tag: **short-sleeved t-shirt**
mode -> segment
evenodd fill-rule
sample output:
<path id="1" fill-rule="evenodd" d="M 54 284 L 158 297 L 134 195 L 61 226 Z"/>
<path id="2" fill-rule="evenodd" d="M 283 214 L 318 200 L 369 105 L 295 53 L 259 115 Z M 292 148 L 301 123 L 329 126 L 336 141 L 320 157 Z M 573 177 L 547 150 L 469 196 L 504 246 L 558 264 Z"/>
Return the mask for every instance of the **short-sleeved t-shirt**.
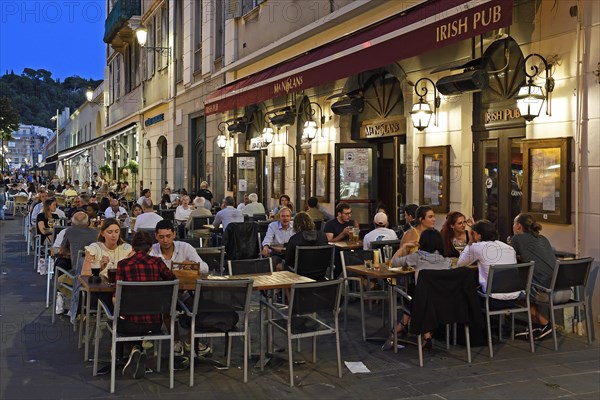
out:
<path id="1" fill-rule="evenodd" d="M 341 223 L 336 219 L 338 218 L 334 218 L 326 223 L 324 228 L 324 232 L 327 233 L 332 233 L 333 237 L 337 237 L 346 227 L 354 227 L 354 221 L 350 220 L 349 222 L 345 223 Z"/>
<path id="2" fill-rule="evenodd" d="M 511 240 L 511 244 L 515 251 L 520 262 L 526 262 L 535 261 L 534 268 L 533 281 L 546 287 L 550 286 L 556 262 L 556 258 L 554 252 L 550 243 L 546 237 L 540 235 L 537 238 L 531 234 L 527 233 L 514 235 Z"/>

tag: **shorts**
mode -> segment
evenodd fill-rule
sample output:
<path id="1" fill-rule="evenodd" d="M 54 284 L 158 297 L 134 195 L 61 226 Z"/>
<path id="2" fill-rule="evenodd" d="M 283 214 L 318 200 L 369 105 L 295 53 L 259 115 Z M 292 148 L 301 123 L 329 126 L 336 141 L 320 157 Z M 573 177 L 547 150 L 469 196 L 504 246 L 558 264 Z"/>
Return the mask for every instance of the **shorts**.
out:
<path id="1" fill-rule="evenodd" d="M 549 303 L 549 294 L 543 291 L 539 291 L 536 287 L 532 285 L 531 290 L 530 296 L 530 300 L 534 303 Z M 565 303 L 569 301 L 571 297 L 571 290 L 566 290 L 556 291 L 553 296 L 553 304 L 561 304 Z"/>

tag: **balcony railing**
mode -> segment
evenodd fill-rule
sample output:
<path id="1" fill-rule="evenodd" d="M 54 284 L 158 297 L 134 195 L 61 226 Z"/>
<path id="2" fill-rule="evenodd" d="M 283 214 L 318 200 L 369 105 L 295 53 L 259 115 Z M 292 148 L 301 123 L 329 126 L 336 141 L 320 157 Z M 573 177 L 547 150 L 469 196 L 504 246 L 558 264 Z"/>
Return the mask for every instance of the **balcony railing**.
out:
<path id="1" fill-rule="evenodd" d="M 127 21 L 133 16 L 141 16 L 141 0 L 117 0 L 109 14 L 105 22 L 105 31 L 103 40 L 106 44 L 111 42 L 115 36 Z"/>

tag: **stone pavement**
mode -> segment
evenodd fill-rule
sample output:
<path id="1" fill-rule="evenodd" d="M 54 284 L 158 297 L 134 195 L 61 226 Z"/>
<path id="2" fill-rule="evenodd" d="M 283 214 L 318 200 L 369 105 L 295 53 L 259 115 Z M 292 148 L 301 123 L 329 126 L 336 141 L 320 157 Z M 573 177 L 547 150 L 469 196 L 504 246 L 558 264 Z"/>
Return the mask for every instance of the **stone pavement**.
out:
<path id="1" fill-rule="evenodd" d="M 116 395 L 109 395 L 109 375 L 92 377 L 91 362 L 84 362 L 82 350 L 77 349 L 77 335 L 66 318 L 60 316 L 52 326 L 50 310 L 45 308 L 46 277 L 33 272 L 33 255 L 28 256 L 22 233 L 22 219 L 18 217 L 11 221 L 0 221 L 0 399 L 73 399 L 118 398 L 124 399 L 249 398 L 295 399 L 300 398 L 354 399 L 373 398 L 398 399 L 404 398 L 427 399 L 546 399 L 557 398 L 598 399 L 600 395 L 600 351 L 598 340 L 588 346 L 585 338 L 571 334 L 560 336 L 560 352 L 554 352 L 551 339 L 537 343 L 535 355 L 529 352 L 527 342 L 509 340 L 495 346 L 495 357 L 490 360 L 486 347 L 473 347 L 473 364 L 467 364 L 465 348 L 454 346 L 448 353 L 438 341 L 431 354 L 425 356 L 425 368 L 419 368 L 416 347 L 409 346 L 394 353 L 380 350 L 380 344 L 361 342 L 356 302 L 352 307 L 347 329 L 341 333 L 342 361 L 362 361 L 372 372 L 364 374 L 353 374 L 344 366 L 342 379 L 337 378 L 334 339 L 327 337 L 318 340 L 318 361 L 316 365 L 311 364 L 311 343 L 306 339 L 302 344 L 302 353 L 297 357 L 306 359 L 308 363 L 294 366 L 297 387 L 289 388 L 287 362 L 278 359 L 272 360 L 263 372 L 251 366 L 248 384 L 241 383 L 241 342 L 234 342 L 231 370 L 218 370 L 208 364 L 197 364 L 194 388 L 188 386 L 189 370 L 176 372 L 174 389 L 169 389 L 165 361 L 162 373 L 149 373 L 143 380 L 124 379 L 117 370 Z M 381 327 L 380 306 L 374 306 L 368 317 L 368 333 Z M 215 340 L 215 359 L 223 356 L 223 343 Z M 108 339 L 104 336 L 101 357 L 108 358 Z M 258 339 L 254 323 L 253 340 Z M 253 351 L 259 347 L 254 342 Z M 279 344 L 285 343 L 279 336 Z"/>

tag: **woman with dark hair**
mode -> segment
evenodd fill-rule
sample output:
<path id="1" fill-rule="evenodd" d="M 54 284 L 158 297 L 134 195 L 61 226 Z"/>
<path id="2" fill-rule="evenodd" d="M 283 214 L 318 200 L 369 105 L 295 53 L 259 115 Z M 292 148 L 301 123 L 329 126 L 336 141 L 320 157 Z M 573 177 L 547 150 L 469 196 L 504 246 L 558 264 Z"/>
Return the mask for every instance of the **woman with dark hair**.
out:
<path id="1" fill-rule="evenodd" d="M 479 274 L 479 282 L 483 291 L 487 289 L 487 283 L 490 265 L 497 264 L 513 264 L 517 263 L 515 250 L 510 246 L 498 240 L 498 233 L 494 224 L 487 220 L 480 220 L 473 225 L 470 237 L 470 242 L 465 248 L 461 254 L 457 262 L 457 266 L 467 266 L 477 263 Z M 492 295 L 490 299 L 490 309 L 499 309 L 512 305 L 519 296 L 521 292 L 514 292 L 510 293 L 500 293 Z"/>
<path id="2" fill-rule="evenodd" d="M 116 268 L 119 261 L 125 258 L 130 257 L 133 253 L 131 245 L 123 241 L 121 234 L 121 226 L 118 220 L 114 218 L 108 218 L 102 223 L 98 237 L 98 241 L 85 247 L 86 252 L 85 259 L 82 270 L 82 275 L 91 275 L 92 264 L 99 267 L 103 276 L 107 277 L 107 268 Z"/>
<path id="3" fill-rule="evenodd" d="M 512 237 L 511 244 L 515 251 L 519 262 L 527 262 L 534 261 L 533 283 L 549 288 L 550 286 L 557 260 L 552 247 L 547 238 L 540 234 L 542 227 L 533 217 L 531 214 L 521 213 L 514 218 L 513 229 L 514 236 Z M 537 291 L 535 285 L 532 285 L 531 292 L 531 312 L 532 318 L 541 326 L 534 328 L 534 339 L 538 340 L 552 333 L 553 328 L 547 318 L 540 314 L 536 306 L 533 302 L 543 301 L 548 303 L 548 297 L 546 293 Z M 556 305 L 570 300 L 571 290 L 564 290 L 555 293 L 553 300 Z M 516 335 L 529 339 L 527 331 Z"/>
<path id="4" fill-rule="evenodd" d="M 441 270 L 450 269 L 451 265 L 451 260 L 445 256 L 443 241 L 440 233 L 434 229 L 426 229 L 420 236 L 417 251 L 406 256 L 398 256 L 397 254 L 401 253 L 402 246 L 391 261 L 391 267 L 410 266 L 415 267 L 415 284 L 417 284 L 419 271 L 427 269 L 434 270 Z M 404 336 L 408 331 L 408 324 L 410 320 L 410 315 L 404 314 L 402 318 L 402 322 L 399 322 L 395 331 Z M 423 346 L 425 349 L 430 350 L 432 346 L 432 336 L 430 332 L 424 333 L 425 342 Z M 402 245 L 405 247 L 415 247 L 416 243 L 409 242 Z M 414 292 L 414 286 L 409 288 L 409 293 Z M 384 349 L 389 346 L 389 343 L 385 343 Z"/>
<path id="5" fill-rule="evenodd" d="M 278 204 L 272 211 L 273 216 L 277 215 L 281 209 L 285 207 L 289 209 L 294 217 L 294 212 L 290 197 L 286 194 L 282 194 L 279 198 Z"/>
<path id="6" fill-rule="evenodd" d="M 300 212 L 293 218 L 293 229 L 295 234 L 291 236 L 286 245 L 286 254 L 285 259 L 287 268 L 293 268 L 295 259 L 296 246 L 316 246 L 325 245 L 328 243 L 326 235 L 324 232 L 315 230 L 315 226 L 311 217 L 306 212 Z"/>
<path id="7" fill-rule="evenodd" d="M 440 231 L 443 240 L 445 253 L 449 257 L 459 257 L 462 251 L 469 241 L 469 235 L 466 228 L 469 223 L 464 215 L 457 211 L 452 211 L 447 214 L 446 220 Z"/>
<path id="8" fill-rule="evenodd" d="M 51 237 L 53 232 L 54 221 L 58 220 L 59 216 L 55 213 L 57 208 L 57 204 L 55 199 L 51 198 L 44 201 L 42 211 L 37 216 L 36 222 L 37 232 L 41 237 L 41 244 L 44 244 L 48 237 Z"/>
<path id="9" fill-rule="evenodd" d="M 426 230 L 431 229 L 435 229 L 435 215 L 432 208 L 429 206 L 420 206 L 416 212 L 416 224 L 402 236 L 402 239 L 400 244 L 400 248 L 394 257 L 407 255 L 413 253 L 418 250 L 418 243 L 419 243 L 421 234 Z"/>

